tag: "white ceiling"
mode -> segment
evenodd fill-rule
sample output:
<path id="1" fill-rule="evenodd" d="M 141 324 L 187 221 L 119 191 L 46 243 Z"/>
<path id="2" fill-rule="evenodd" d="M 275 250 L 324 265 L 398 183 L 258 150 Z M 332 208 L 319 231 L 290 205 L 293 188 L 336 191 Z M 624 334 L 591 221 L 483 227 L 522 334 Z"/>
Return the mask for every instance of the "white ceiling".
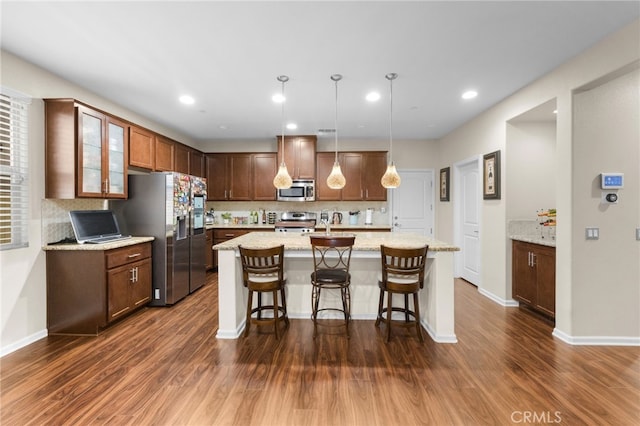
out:
<path id="1" fill-rule="evenodd" d="M 392 71 L 400 75 L 393 85 L 394 139 L 428 139 L 440 137 L 640 16 L 640 1 L 534 2 L 442 2 L 428 1 L 394 2 L 364 1 L 229 2 L 213 1 L 185 2 L 152 1 L 132 2 L 16 2 L 3 0 L 1 4 L 1 44 L 2 48 L 119 104 L 198 140 L 270 139 L 281 132 L 281 108 L 270 99 L 281 87 L 276 77 L 282 73 L 291 77 L 286 86 L 286 118 L 299 124 L 295 134 L 316 134 L 319 129 L 334 128 L 335 94 L 331 74 L 340 73 L 338 127 L 340 138 L 367 139 L 388 138 L 389 128 L 389 84 L 384 75 Z M 365 101 L 363 96 L 373 89 L 381 92 L 382 99 L 374 105 Z M 471 87 L 480 93 L 474 101 L 462 101 L 460 94 Z M 197 101 L 190 107 L 178 103 L 177 98 L 187 92 Z"/>

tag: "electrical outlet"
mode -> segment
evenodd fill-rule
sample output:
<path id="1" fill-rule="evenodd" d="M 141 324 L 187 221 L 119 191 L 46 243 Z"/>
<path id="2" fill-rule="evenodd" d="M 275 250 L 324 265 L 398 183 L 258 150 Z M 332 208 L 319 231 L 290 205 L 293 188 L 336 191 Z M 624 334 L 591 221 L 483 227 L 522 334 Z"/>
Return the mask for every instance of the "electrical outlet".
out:
<path id="1" fill-rule="evenodd" d="M 160 299 L 160 293 L 159 289 L 154 289 L 154 297 L 156 300 Z"/>
<path id="2" fill-rule="evenodd" d="M 585 228 L 585 236 L 587 240 L 598 240 L 599 238 L 599 228 L 595 227 L 589 227 Z"/>

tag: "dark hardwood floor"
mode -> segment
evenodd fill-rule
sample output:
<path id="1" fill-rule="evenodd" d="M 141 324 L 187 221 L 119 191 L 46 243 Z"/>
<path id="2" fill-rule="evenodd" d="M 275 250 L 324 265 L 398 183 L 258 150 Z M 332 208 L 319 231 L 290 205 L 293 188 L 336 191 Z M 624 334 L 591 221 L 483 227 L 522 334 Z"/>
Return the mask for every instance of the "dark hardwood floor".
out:
<path id="1" fill-rule="evenodd" d="M 573 347 L 551 337 L 552 325 L 524 310 L 501 307 L 480 295 L 472 285 L 458 279 L 455 284 L 457 344 L 435 344 L 429 337 L 420 345 L 414 330 L 394 329 L 391 342 L 384 343 L 384 328 L 377 329 L 372 321 L 353 321 L 351 340 L 324 327 L 314 342 L 312 320 L 294 320 L 278 342 L 270 329 L 252 329 L 249 337 L 236 340 L 216 340 L 217 325 L 217 276 L 211 273 L 207 285 L 172 308 L 147 308 L 95 337 L 50 336 L 0 359 L 1 425 L 74 425 L 78 424 L 185 425 L 488 425 L 556 423 L 570 425 L 640 425 L 640 347 Z"/>

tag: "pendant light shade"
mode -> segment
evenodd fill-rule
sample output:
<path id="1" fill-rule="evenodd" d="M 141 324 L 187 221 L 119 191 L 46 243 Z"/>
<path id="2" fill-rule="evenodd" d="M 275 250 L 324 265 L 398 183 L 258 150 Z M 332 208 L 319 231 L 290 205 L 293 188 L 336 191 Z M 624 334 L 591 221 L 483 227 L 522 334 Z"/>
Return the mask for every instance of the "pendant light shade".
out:
<path id="1" fill-rule="evenodd" d="M 282 124 L 281 153 L 281 163 L 277 173 L 273 180 L 273 185 L 278 189 L 286 189 L 292 187 L 292 179 L 288 172 L 284 159 L 284 140 L 285 136 L 284 131 L 285 127 L 284 108 L 285 97 L 284 96 L 284 88 L 285 84 L 289 79 L 289 77 L 285 75 L 277 76 L 277 80 L 281 82 L 282 86 L 281 91 L 282 102 L 281 113 Z"/>
<path id="2" fill-rule="evenodd" d="M 401 180 L 393 161 L 393 86 L 393 82 L 397 77 L 397 73 L 390 73 L 385 76 L 390 82 L 390 115 L 389 158 L 389 162 L 386 170 L 381 179 L 382 186 L 388 189 L 396 188 L 400 186 Z"/>
<path id="3" fill-rule="evenodd" d="M 346 183 L 346 179 L 342 173 L 338 158 L 338 128 L 337 124 L 338 120 L 338 83 L 343 77 L 339 74 L 335 74 L 330 77 L 335 83 L 335 133 L 335 160 L 331 172 L 326 181 L 328 187 L 332 189 L 342 189 Z"/>

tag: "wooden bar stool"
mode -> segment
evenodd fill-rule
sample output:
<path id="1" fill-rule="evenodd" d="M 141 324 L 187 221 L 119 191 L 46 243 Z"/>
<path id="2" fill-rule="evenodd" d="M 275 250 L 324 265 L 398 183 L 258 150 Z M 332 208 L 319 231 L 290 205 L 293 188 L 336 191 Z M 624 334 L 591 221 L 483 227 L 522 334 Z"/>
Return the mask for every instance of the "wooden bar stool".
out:
<path id="1" fill-rule="evenodd" d="M 392 324 L 405 327 L 415 327 L 420 341 L 423 342 L 422 329 L 420 322 L 419 300 L 418 295 L 424 284 L 426 259 L 428 245 L 420 248 L 411 249 L 393 248 L 381 245 L 381 257 L 382 267 L 378 282 L 380 293 L 377 319 L 375 325 L 379 326 L 380 322 L 385 322 L 387 326 L 387 342 L 390 341 Z M 393 307 L 392 298 L 393 294 L 400 294 L 404 296 L 404 307 Z M 405 319 L 392 319 L 392 312 L 401 312 Z M 413 295 L 413 311 L 409 307 L 409 295 Z M 387 306 L 383 307 L 385 291 L 388 295 Z"/>
<path id="2" fill-rule="evenodd" d="M 243 285 L 249 289 L 247 308 L 245 332 L 245 338 L 249 333 L 251 323 L 258 325 L 274 325 L 276 339 L 279 339 L 279 324 L 283 319 L 287 327 L 289 323 L 287 312 L 285 292 L 286 277 L 284 273 L 284 244 L 276 247 L 264 249 L 252 249 L 239 246 L 243 272 Z M 262 293 L 272 293 L 273 303 L 269 305 L 262 305 Z M 253 292 L 257 292 L 257 307 L 253 307 Z M 272 312 L 273 316 L 263 317 L 264 312 Z M 280 293 L 281 305 L 278 304 L 278 293 Z M 255 319 L 252 314 L 256 314 Z"/>
<path id="3" fill-rule="evenodd" d="M 347 337 L 349 337 L 349 327 L 351 302 L 350 297 L 350 275 L 349 271 L 352 248 L 355 240 L 355 235 L 326 236 L 310 236 L 314 263 L 314 271 L 311 275 L 312 291 L 312 317 L 314 324 L 314 339 L 317 335 L 318 313 L 322 311 L 337 311 L 343 313 Z M 340 290 L 342 307 L 319 307 L 321 293 L 322 289 L 335 289 Z"/>

